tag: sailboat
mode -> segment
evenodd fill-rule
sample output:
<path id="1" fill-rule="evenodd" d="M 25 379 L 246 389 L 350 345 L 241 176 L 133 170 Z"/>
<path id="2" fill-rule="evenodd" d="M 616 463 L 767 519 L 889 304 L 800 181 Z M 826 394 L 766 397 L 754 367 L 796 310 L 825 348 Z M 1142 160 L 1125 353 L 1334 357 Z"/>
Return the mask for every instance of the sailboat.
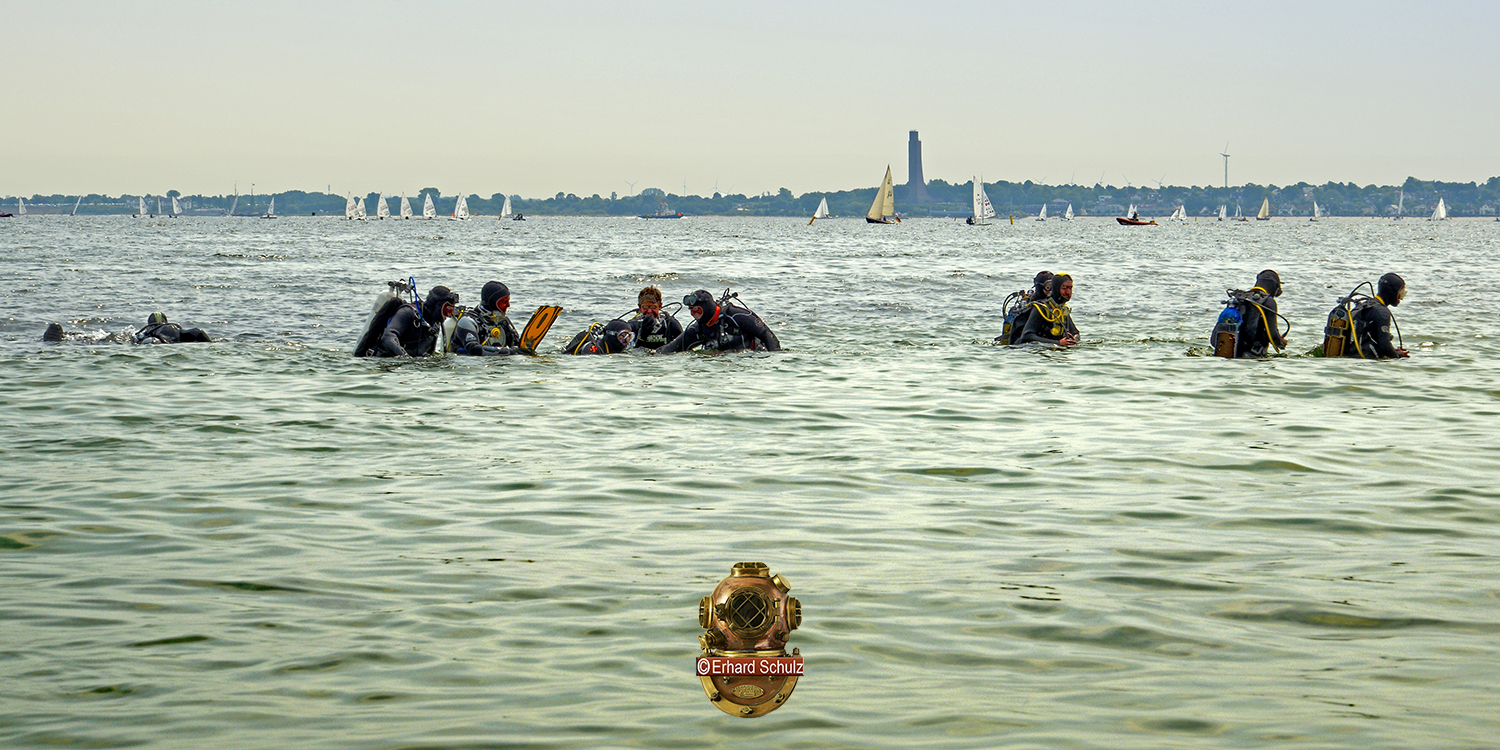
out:
<path id="1" fill-rule="evenodd" d="M 1071 203 L 1069 203 L 1063 217 L 1064 220 L 1072 220 L 1074 216 L 1073 208 Z"/>
<path id="2" fill-rule="evenodd" d="M 826 219 L 831 217 L 825 196 L 821 200 L 819 205 L 810 219 L 809 224 L 811 224 L 817 219 L 822 218 Z"/>
<path id="3" fill-rule="evenodd" d="M 497 220 L 503 220 L 510 217 L 512 213 L 511 199 L 507 194 L 504 199 L 500 215 Z"/>
<path id="4" fill-rule="evenodd" d="M 70 211 L 70 216 L 76 216 L 81 200 L 83 196 L 79 196 L 71 212 Z M 174 206 L 175 204 L 175 197 L 174 199 Z"/>
<path id="5" fill-rule="evenodd" d="M 1429 220 L 1434 221 L 1444 220 L 1448 219 L 1448 212 L 1444 200 L 1440 197 L 1436 207 L 1432 215 Z"/>
<path id="6" fill-rule="evenodd" d="M 1120 225 L 1133 226 L 1154 226 L 1158 224 L 1153 220 L 1149 221 L 1141 220 L 1139 216 L 1136 204 L 1130 204 L 1126 217 L 1117 217 L 1117 221 Z"/>
<path id="7" fill-rule="evenodd" d="M 266 213 L 259 218 L 264 219 L 274 219 L 278 218 L 274 211 L 274 206 L 275 198 L 273 194 L 270 200 L 270 202 Z"/>
<path id="8" fill-rule="evenodd" d="M 453 220 L 466 221 L 470 219 L 470 214 L 467 205 L 466 196 L 460 195 L 457 200 L 453 213 L 451 217 Z"/>
<path id="9" fill-rule="evenodd" d="M 389 205 L 384 194 L 383 193 L 379 195 L 376 213 L 376 219 L 386 219 L 390 217 Z"/>
<path id="10" fill-rule="evenodd" d="M 18 197 L 18 208 L 17 215 L 23 216 L 27 213 L 23 198 Z"/>
<path id="11" fill-rule="evenodd" d="M 345 216 L 346 220 L 354 220 L 356 217 L 356 206 L 354 197 L 351 195 L 346 198 Z"/>
<path id="12" fill-rule="evenodd" d="M 138 209 L 137 213 L 133 215 L 133 218 L 145 218 L 147 214 L 144 200 L 144 196 L 138 196 Z"/>
<path id="13" fill-rule="evenodd" d="M 1243 216 L 1241 207 L 1238 203 L 1236 207 L 1236 212 L 1234 217 L 1234 221 L 1244 222 L 1248 221 L 1248 218 Z"/>
<path id="14" fill-rule="evenodd" d="M 1225 204 L 1221 204 L 1220 208 L 1219 208 L 1217 220 L 1220 221 L 1224 221 L 1226 217 L 1227 207 Z"/>
<path id="15" fill-rule="evenodd" d="M 1180 204 L 1174 211 L 1169 218 L 1170 219 L 1176 221 L 1186 221 L 1185 206 Z"/>
<path id="16" fill-rule="evenodd" d="M 890 165 L 888 165 L 886 174 L 869 211 L 866 216 L 867 223 L 880 224 L 888 224 L 900 222 L 894 207 L 893 184 Z"/>
<path id="17" fill-rule="evenodd" d="M 436 210 L 431 195 L 424 193 L 425 203 L 424 201 L 423 215 L 425 219 L 435 219 L 437 215 Z"/>
<path id="18" fill-rule="evenodd" d="M 156 199 L 157 206 L 156 215 L 159 215 L 163 213 L 161 199 L 160 195 Z"/>
<path id="19" fill-rule="evenodd" d="M 355 220 L 366 220 L 367 216 L 363 196 L 359 196 L 356 198 L 355 211 Z"/>
<path id="20" fill-rule="evenodd" d="M 987 225 L 986 219 L 996 217 L 996 213 L 983 187 L 983 181 L 976 176 L 973 181 L 972 201 L 973 205 L 973 215 L 967 222 L 974 225 Z"/>
<path id="21" fill-rule="evenodd" d="M 1043 203 L 1040 211 L 1035 220 L 1041 221 L 1045 221 L 1047 218 L 1047 204 Z"/>
<path id="22" fill-rule="evenodd" d="M 231 207 L 226 215 L 229 216 L 234 216 L 237 207 L 238 196 L 236 192 Z M 142 206 L 142 210 L 144 211 L 144 206 Z"/>
<path id="23" fill-rule="evenodd" d="M 1314 199 L 1312 207 L 1312 215 L 1309 220 L 1312 221 L 1318 221 L 1322 216 L 1322 211 Z"/>
<path id="24" fill-rule="evenodd" d="M 401 219 L 411 219 L 413 215 L 412 209 L 408 199 L 404 194 L 402 195 L 399 207 L 399 214 Z"/>
<path id="25" fill-rule="evenodd" d="M 178 198 L 175 196 L 171 196 L 171 210 L 173 218 L 178 218 L 182 212 L 181 205 Z M 274 204 L 274 197 L 273 202 Z M 76 205 L 75 210 L 76 212 Z"/>
<path id="26" fill-rule="evenodd" d="M 1269 198 L 1267 197 L 1263 200 L 1263 204 L 1256 216 L 1256 221 L 1264 221 L 1269 219 Z"/>
<path id="27" fill-rule="evenodd" d="M 1398 192 L 1398 201 L 1396 214 L 1393 218 L 1393 220 L 1401 220 L 1404 208 L 1404 190 Z"/>

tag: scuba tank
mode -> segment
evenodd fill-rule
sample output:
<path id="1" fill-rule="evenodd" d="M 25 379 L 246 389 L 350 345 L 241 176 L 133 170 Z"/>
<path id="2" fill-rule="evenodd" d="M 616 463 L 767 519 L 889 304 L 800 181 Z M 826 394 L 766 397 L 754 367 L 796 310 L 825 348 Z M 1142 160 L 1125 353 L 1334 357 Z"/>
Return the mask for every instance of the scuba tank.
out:
<path id="1" fill-rule="evenodd" d="M 602 338 L 604 326 L 602 323 L 594 322 L 586 329 L 578 333 L 565 345 L 563 350 L 566 354 L 577 355 L 589 351 L 591 343 L 595 348 L 602 348 Z"/>
<path id="2" fill-rule="evenodd" d="M 1231 299 L 1219 316 L 1213 330 L 1211 338 L 1215 356 L 1227 358 L 1232 358 L 1236 357 L 1240 329 L 1243 322 L 1243 317 L 1239 309 L 1237 300 Z"/>
<path id="3" fill-rule="evenodd" d="M 1354 323 L 1354 312 L 1361 306 L 1374 300 L 1373 298 L 1359 293 L 1361 287 L 1370 286 L 1373 294 L 1373 286 L 1367 281 L 1357 286 L 1346 296 L 1339 299 L 1335 307 L 1330 311 L 1325 329 L 1325 339 L 1323 345 L 1323 357 L 1339 357 L 1346 356 L 1346 349 L 1352 349 L 1354 353 L 1362 357 L 1363 353 L 1359 348 Z"/>
<path id="4" fill-rule="evenodd" d="M 739 301 L 739 293 L 732 293 L 727 287 L 717 301 L 722 315 L 730 309 L 732 304 L 733 309 L 746 312 L 755 318 L 774 340 L 775 335 L 768 324 L 755 312 Z M 745 336 L 740 335 L 724 336 L 717 348 L 725 350 L 743 347 Z M 748 348 L 753 351 L 764 349 L 759 341 L 752 341 Z"/>
<path id="5" fill-rule="evenodd" d="M 376 353 L 378 342 L 390 318 L 402 305 L 409 303 L 401 295 L 409 293 L 412 303 L 420 304 L 413 276 L 406 281 L 395 281 L 387 282 L 387 289 L 378 294 L 354 351 L 356 357 L 372 356 Z"/>
<path id="6" fill-rule="evenodd" d="M 1022 290 L 1009 294 L 1002 303 L 1002 313 L 1003 319 L 1002 334 L 996 338 L 994 343 L 1007 344 L 1013 340 L 1017 321 L 1022 312 L 1028 308 L 1026 302 L 1028 295 L 1028 290 Z"/>

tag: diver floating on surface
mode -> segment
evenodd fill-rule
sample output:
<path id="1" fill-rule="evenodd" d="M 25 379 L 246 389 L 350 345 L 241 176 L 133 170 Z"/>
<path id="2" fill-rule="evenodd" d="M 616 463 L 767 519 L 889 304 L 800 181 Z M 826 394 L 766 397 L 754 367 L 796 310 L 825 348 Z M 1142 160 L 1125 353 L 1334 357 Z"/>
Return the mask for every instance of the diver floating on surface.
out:
<path id="1" fill-rule="evenodd" d="M 996 337 L 992 343 L 999 345 L 1010 345 L 1017 344 L 1032 310 L 1032 304 L 1046 299 L 1050 294 L 1053 273 L 1046 271 L 1041 271 L 1034 277 L 1033 286 L 1030 290 L 1024 289 L 1012 293 L 1006 297 L 1002 304 L 1003 327 L 1001 335 Z"/>
<path id="2" fill-rule="evenodd" d="M 684 297 L 682 304 L 688 308 L 695 320 L 677 338 L 655 350 L 659 353 L 672 353 L 695 349 L 725 351 L 746 349 L 756 351 L 781 351 L 781 346 L 777 337 L 757 314 L 741 304 L 737 304 L 738 295 L 726 289 L 717 302 L 707 290 L 700 289 Z"/>

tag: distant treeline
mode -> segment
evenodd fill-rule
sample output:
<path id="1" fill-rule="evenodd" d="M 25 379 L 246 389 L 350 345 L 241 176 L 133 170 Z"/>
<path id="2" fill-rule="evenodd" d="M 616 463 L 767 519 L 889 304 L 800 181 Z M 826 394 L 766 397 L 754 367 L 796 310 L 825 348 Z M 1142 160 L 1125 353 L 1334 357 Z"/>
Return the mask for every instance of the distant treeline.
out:
<path id="1" fill-rule="evenodd" d="M 1069 203 L 1080 216 L 1118 216 L 1134 203 L 1143 216 L 1165 216 L 1182 204 L 1189 216 L 1215 216 L 1220 205 L 1252 216 L 1268 198 L 1273 216 L 1310 216 L 1314 200 L 1327 216 L 1394 216 L 1400 202 L 1404 216 L 1429 216 L 1441 196 L 1451 216 L 1495 216 L 1500 205 L 1500 176 L 1478 184 L 1425 181 L 1410 177 L 1399 187 L 1330 182 L 1315 186 L 1302 182 L 1286 186 L 1248 184 L 1229 188 L 1049 185 L 1005 182 L 985 183 L 986 192 L 999 215 L 1033 216 L 1047 203 L 1049 215 L 1061 215 Z M 616 216 L 644 215 L 660 211 L 696 215 L 809 216 L 824 197 L 835 216 L 862 216 L 868 211 L 877 188 L 871 187 L 834 192 L 810 192 L 795 196 L 787 189 L 756 195 L 678 196 L 652 187 L 632 196 L 560 193 L 540 200 L 511 195 L 513 211 L 525 214 Z M 904 216 L 968 216 L 971 212 L 971 183 L 952 184 L 937 178 L 927 183 L 928 203 L 911 203 L 907 186 L 896 185 L 896 209 Z M 290 191 L 274 194 L 277 215 L 343 215 L 346 197 L 316 192 Z M 163 208 L 170 211 L 170 197 L 178 196 L 187 215 L 224 215 L 235 203 L 235 196 L 184 196 L 173 190 L 158 196 L 146 196 L 148 212 L 156 212 L 159 196 Z M 78 214 L 133 214 L 139 206 L 139 196 L 84 195 Z M 39 213 L 68 213 L 79 196 L 37 195 L 26 198 L 28 211 Z M 451 215 L 458 197 L 429 188 L 409 197 L 414 213 L 421 215 L 423 195 L 431 194 L 440 216 Z M 498 215 L 506 195 L 499 193 L 486 197 L 467 195 L 470 214 Z M 234 210 L 237 215 L 258 215 L 266 211 L 271 195 L 241 196 Z M 364 195 L 367 214 L 374 217 L 379 193 Z M 387 196 L 392 215 L 398 214 L 400 196 Z M 14 196 L 0 203 L 0 211 L 15 212 Z"/>

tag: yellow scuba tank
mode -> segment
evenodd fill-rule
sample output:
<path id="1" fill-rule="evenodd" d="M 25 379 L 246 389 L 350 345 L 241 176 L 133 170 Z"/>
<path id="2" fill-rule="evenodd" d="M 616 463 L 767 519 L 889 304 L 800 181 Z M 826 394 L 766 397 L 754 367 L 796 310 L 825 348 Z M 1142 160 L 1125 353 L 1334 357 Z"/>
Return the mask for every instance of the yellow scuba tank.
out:
<path id="1" fill-rule="evenodd" d="M 1325 357 L 1342 357 L 1344 348 L 1352 330 L 1350 323 L 1347 305 L 1341 304 L 1330 312 L 1325 330 L 1325 336 L 1323 351 Z"/>

